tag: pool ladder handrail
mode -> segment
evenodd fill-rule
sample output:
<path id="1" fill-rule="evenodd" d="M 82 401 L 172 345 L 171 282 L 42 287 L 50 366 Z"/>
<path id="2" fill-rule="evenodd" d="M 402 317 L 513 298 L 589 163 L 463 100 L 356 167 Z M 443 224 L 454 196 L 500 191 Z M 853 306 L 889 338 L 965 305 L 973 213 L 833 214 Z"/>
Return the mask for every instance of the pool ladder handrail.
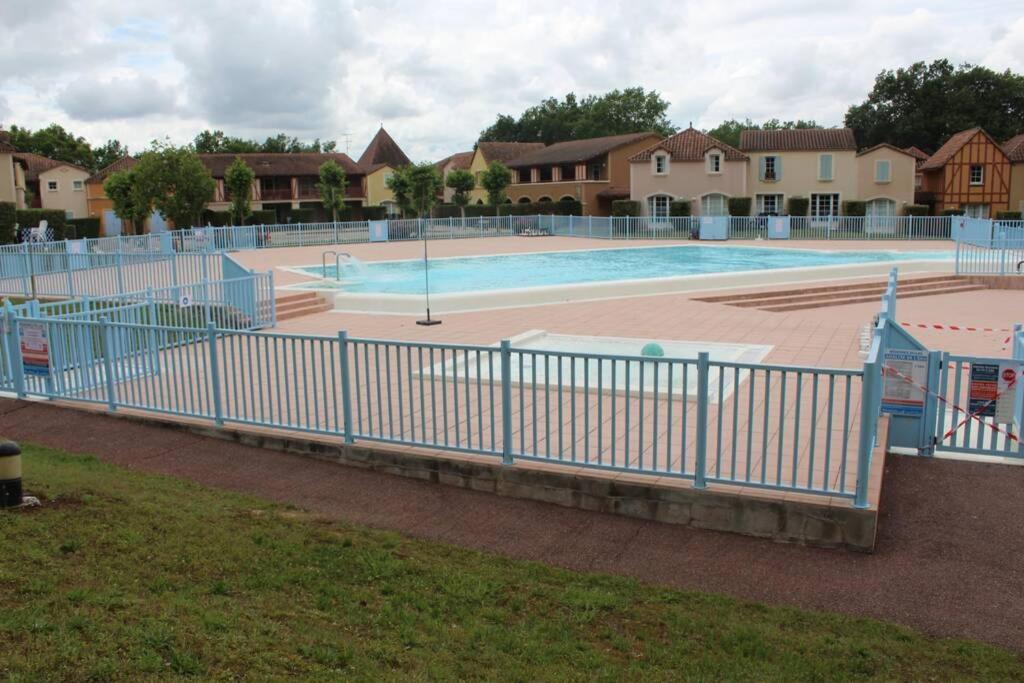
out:
<path id="1" fill-rule="evenodd" d="M 344 252 L 337 252 L 333 250 L 327 250 L 323 252 L 321 261 L 322 265 L 322 272 L 325 279 L 327 276 L 327 272 L 326 267 L 328 255 L 334 255 L 335 271 L 335 280 L 340 282 L 340 258 L 343 256 L 350 260 L 353 258 L 350 253 Z"/>

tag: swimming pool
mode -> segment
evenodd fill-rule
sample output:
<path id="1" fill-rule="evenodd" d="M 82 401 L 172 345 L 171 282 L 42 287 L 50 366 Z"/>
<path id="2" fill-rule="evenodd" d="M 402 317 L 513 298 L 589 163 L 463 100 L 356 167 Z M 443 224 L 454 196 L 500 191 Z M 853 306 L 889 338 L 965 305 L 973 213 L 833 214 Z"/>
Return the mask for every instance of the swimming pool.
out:
<path id="1" fill-rule="evenodd" d="M 644 280 L 680 276 L 825 266 L 919 260 L 948 261 L 954 257 L 951 251 L 833 251 L 774 248 L 676 245 L 678 246 L 587 250 L 431 259 L 429 265 L 430 289 L 432 294 L 497 291 L 628 280 Z M 348 293 L 415 295 L 424 293 L 424 264 L 421 260 L 368 263 L 357 270 L 345 269 L 339 282 L 334 280 L 334 265 L 327 265 L 326 280 L 306 288 L 332 289 Z M 304 273 L 323 278 L 325 273 L 320 265 L 299 268 Z"/>

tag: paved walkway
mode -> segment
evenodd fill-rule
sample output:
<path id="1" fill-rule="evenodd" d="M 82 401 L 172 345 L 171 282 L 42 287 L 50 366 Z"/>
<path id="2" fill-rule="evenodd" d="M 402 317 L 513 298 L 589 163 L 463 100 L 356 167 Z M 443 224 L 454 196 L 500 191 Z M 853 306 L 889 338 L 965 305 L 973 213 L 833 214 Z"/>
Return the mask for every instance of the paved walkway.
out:
<path id="1" fill-rule="evenodd" d="M 1024 652 L 1024 576 L 1020 564 L 1024 530 L 1019 518 L 1024 500 L 1024 467 L 891 457 L 885 481 L 876 554 L 868 555 L 771 543 L 763 540 L 557 507 L 389 476 L 136 423 L 45 404 L 25 404 L 0 399 L 0 433 L 5 437 L 89 454 L 137 470 L 174 475 L 215 487 L 247 492 L 341 520 L 582 571 L 611 572 L 681 589 L 722 593 L 749 600 L 867 616 L 899 622 L 938 636 L 970 637 Z M 32 491 L 32 460 L 26 461 L 26 487 Z"/>

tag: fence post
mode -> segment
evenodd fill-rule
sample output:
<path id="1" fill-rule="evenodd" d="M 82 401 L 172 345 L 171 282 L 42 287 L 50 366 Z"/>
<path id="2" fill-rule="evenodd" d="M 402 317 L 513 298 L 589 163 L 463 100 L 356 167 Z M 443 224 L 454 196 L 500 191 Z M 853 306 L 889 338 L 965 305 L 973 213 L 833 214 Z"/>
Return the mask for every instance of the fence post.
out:
<path id="1" fill-rule="evenodd" d="M 512 405 L 511 378 L 512 374 L 511 363 L 511 341 L 506 339 L 500 342 L 501 378 L 502 422 L 502 465 L 510 465 L 514 463 L 512 452 Z"/>
<path id="2" fill-rule="evenodd" d="M 124 282 L 123 261 L 123 254 L 120 241 L 118 243 L 118 250 L 116 253 L 116 262 L 118 294 L 124 294 L 126 291 Z"/>
<path id="3" fill-rule="evenodd" d="M 107 316 L 101 316 L 100 323 L 103 341 L 103 352 L 105 383 L 107 395 L 108 410 L 115 411 L 117 406 L 115 391 L 115 387 L 112 358 L 113 348 L 113 339 L 109 321 Z"/>
<path id="4" fill-rule="evenodd" d="M 25 242 L 20 245 L 25 257 L 22 272 L 23 289 L 22 293 L 26 296 L 33 296 L 34 282 L 32 259 L 29 249 L 29 243 Z"/>
<path id="5" fill-rule="evenodd" d="M 569 236 L 574 236 L 574 217 L 571 213 L 569 216 Z"/>
<path id="6" fill-rule="evenodd" d="M 341 330 L 338 334 L 340 361 L 343 424 L 344 442 L 350 444 L 354 442 L 350 388 L 350 374 L 348 350 L 348 336 L 347 331 Z"/>
<path id="7" fill-rule="evenodd" d="M 935 442 L 934 438 L 938 411 L 939 408 L 937 394 L 940 390 L 942 352 L 933 350 L 928 352 L 927 376 L 926 383 L 928 391 L 924 393 L 924 405 L 922 419 L 922 430 L 919 440 L 919 456 L 934 456 Z"/>
<path id="8" fill-rule="evenodd" d="M 152 287 L 148 287 L 146 294 L 147 308 L 149 317 L 148 326 L 148 338 L 150 350 L 150 360 L 151 368 L 154 373 L 159 373 L 159 359 L 158 346 L 157 327 L 158 323 L 156 306 Z"/>
<path id="9" fill-rule="evenodd" d="M 593 216 L 592 215 L 588 215 L 588 238 L 592 238 L 593 237 L 592 230 L 592 220 Z"/>
<path id="10" fill-rule="evenodd" d="M 707 487 L 706 478 L 707 434 L 708 423 L 709 363 L 709 352 L 699 352 L 697 363 L 698 374 L 697 391 L 697 411 L 696 424 L 697 428 L 695 474 L 694 488 L 703 489 Z"/>
<path id="11" fill-rule="evenodd" d="M 854 507 L 861 508 L 869 508 L 868 493 L 872 454 L 875 444 L 879 407 L 877 401 L 880 397 L 881 370 L 882 358 L 878 357 L 864 362 L 859 433 L 856 489 Z"/>
<path id="12" fill-rule="evenodd" d="M 19 397 L 26 396 L 23 363 L 21 355 L 18 320 L 12 305 L 9 300 L 5 302 L 6 341 L 8 345 L 8 357 L 10 361 L 14 390 Z"/>
<path id="13" fill-rule="evenodd" d="M 220 377 L 218 356 L 216 348 L 216 327 L 211 320 L 207 325 L 207 340 L 209 348 L 209 362 L 211 378 L 212 396 L 214 407 L 215 424 L 219 426 L 223 426 L 223 411 L 220 387 Z"/>

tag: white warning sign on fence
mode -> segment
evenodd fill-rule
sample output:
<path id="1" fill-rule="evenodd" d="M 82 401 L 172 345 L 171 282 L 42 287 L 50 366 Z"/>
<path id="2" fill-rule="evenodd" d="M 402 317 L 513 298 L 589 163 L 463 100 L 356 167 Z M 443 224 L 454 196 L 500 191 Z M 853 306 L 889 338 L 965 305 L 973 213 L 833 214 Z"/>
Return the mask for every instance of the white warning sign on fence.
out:
<path id="1" fill-rule="evenodd" d="M 885 353 L 883 361 L 884 373 L 882 399 L 882 411 L 886 413 L 911 417 L 921 416 L 923 412 L 927 382 L 928 356 L 926 351 L 889 349 Z"/>
<path id="2" fill-rule="evenodd" d="M 187 308 L 191 306 L 193 302 L 191 296 L 187 294 L 182 294 L 179 299 L 179 308 Z"/>

